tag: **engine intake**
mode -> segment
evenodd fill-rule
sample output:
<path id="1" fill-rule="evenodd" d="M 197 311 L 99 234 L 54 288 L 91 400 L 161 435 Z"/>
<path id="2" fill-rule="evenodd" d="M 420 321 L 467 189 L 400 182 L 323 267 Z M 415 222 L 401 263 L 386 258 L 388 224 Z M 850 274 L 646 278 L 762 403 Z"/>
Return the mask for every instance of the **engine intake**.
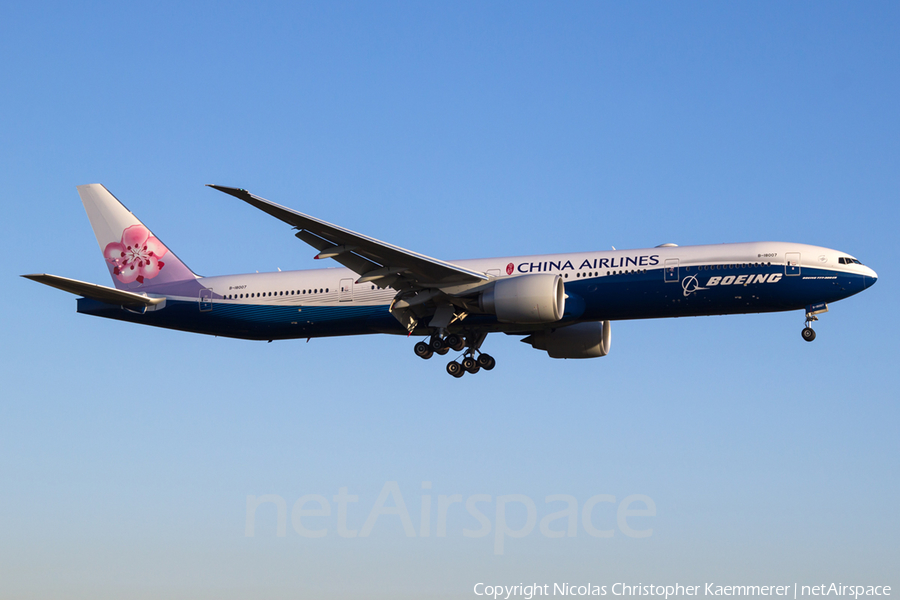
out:
<path id="1" fill-rule="evenodd" d="M 499 280 L 489 289 L 483 293 L 480 299 L 481 310 L 497 316 L 498 321 L 508 323 L 551 323 L 562 319 L 565 307 L 565 295 L 563 278 L 556 274 L 530 274 Z"/>
<path id="2" fill-rule="evenodd" d="M 571 359 L 592 358 L 605 356 L 609 352 L 611 340 L 610 321 L 581 323 L 561 328 L 534 333 L 521 341 L 532 344 L 533 348 L 546 351 L 553 358 L 566 358 Z"/>

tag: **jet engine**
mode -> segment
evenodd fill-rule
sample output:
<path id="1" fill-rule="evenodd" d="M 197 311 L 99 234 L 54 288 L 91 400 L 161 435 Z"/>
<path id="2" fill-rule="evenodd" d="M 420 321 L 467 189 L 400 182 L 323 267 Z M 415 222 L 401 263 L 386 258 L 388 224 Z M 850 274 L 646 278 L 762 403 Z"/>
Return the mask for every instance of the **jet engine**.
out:
<path id="1" fill-rule="evenodd" d="M 480 298 L 480 307 L 483 311 L 497 316 L 498 321 L 506 323 L 551 323 L 562 319 L 565 306 L 565 295 L 563 278 L 556 274 L 530 274 L 509 278 L 501 279 L 495 282 L 492 287 L 483 293 Z"/>
<path id="2" fill-rule="evenodd" d="M 601 357 L 609 353 L 610 345 L 610 322 L 606 321 L 582 323 L 560 328 L 537 332 L 521 340 L 531 344 L 533 348 L 546 351 L 553 358 L 562 358 L 575 359 Z"/>

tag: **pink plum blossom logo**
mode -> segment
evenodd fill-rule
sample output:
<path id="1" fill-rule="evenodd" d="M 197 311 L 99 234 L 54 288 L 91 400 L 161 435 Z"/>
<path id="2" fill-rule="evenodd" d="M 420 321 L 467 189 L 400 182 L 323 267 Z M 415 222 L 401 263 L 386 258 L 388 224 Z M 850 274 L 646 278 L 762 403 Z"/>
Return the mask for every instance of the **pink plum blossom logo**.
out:
<path id="1" fill-rule="evenodd" d="M 104 251 L 104 257 L 113 267 L 113 274 L 122 283 L 131 283 L 135 281 L 141 284 L 147 279 L 155 278 L 166 264 L 160 260 L 168 251 L 167 249 L 144 225 L 138 224 L 127 228 L 123 231 L 121 242 L 112 242 L 107 245 Z"/>
<path id="2" fill-rule="evenodd" d="M 506 268 L 506 271 L 507 275 L 512 275 L 512 274 L 514 270 L 514 265 L 513 263 L 509 263 Z"/>

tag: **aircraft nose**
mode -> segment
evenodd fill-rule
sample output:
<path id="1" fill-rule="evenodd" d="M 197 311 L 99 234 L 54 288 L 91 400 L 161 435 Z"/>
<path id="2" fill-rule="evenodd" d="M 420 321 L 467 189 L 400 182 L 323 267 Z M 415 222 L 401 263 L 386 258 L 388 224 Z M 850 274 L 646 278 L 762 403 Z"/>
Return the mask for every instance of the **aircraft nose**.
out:
<path id="1" fill-rule="evenodd" d="M 866 266 L 866 271 L 864 275 L 865 288 L 871 287 L 877 280 L 877 273 L 872 269 Z"/>

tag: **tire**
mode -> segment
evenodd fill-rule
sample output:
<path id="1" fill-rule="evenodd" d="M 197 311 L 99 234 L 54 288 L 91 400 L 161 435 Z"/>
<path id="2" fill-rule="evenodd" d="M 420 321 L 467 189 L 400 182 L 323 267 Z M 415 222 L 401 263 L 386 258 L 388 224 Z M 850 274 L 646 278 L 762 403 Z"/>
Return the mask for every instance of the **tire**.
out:
<path id="1" fill-rule="evenodd" d="M 478 365 L 475 359 L 467 356 L 463 359 L 462 364 L 462 368 L 471 373 L 475 373 Z"/>
<path id="2" fill-rule="evenodd" d="M 492 370 L 495 366 L 496 362 L 494 358 L 487 354 L 480 354 L 477 360 L 479 366 L 484 369 L 488 371 Z"/>
<path id="3" fill-rule="evenodd" d="M 445 343 L 439 336 L 435 335 L 430 339 L 429 345 L 433 351 L 438 352 L 446 347 Z"/>
<path id="4" fill-rule="evenodd" d="M 427 343 L 419 341 L 421 342 L 416 343 L 414 347 L 414 351 L 416 355 L 424 359 L 429 359 L 433 354 L 433 352 Z"/>
<path id="5" fill-rule="evenodd" d="M 461 364 L 455 361 L 451 361 L 446 367 L 447 373 L 456 378 L 462 377 L 465 372 Z"/>
<path id="6" fill-rule="evenodd" d="M 437 354 L 442 356 L 447 354 L 450 350 L 448 347 L 445 346 L 439 350 L 436 351 Z"/>
<path id="7" fill-rule="evenodd" d="M 804 340 L 808 342 L 812 342 L 816 338 L 816 334 L 814 330 L 809 327 L 805 327 L 802 331 L 802 336 Z"/>
<path id="8" fill-rule="evenodd" d="M 454 351 L 461 351 L 464 347 L 464 343 L 462 339 L 456 334 L 450 334 L 444 339 L 444 343 Z"/>

